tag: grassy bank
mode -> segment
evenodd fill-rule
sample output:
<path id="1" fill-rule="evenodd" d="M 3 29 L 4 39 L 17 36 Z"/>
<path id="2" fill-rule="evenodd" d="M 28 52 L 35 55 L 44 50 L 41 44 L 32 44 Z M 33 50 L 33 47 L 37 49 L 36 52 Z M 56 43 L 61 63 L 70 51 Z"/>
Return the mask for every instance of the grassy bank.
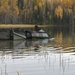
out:
<path id="1" fill-rule="evenodd" d="M 20 24 L 0 24 L 0 28 L 23 28 L 34 27 L 34 25 L 30 25 L 24 24 L 26 25 Z"/>
<path id="2" fill-rule="evenodd" d="M 0 28 L 30 28 L 28 27 L 32 28 L 36 25 L 23 24 L 0 24 Z M 44 27 L 49 25 L 40 25 L 42 26 L 38 25 L 41 27 Z"/>

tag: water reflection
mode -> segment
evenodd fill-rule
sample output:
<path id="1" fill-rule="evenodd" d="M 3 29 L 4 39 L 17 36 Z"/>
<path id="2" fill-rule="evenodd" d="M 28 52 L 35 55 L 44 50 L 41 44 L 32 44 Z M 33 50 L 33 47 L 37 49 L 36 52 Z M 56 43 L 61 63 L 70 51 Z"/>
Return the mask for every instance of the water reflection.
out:
<path id="1" fill-rule="evenodd" d="M 39 52 L 40 50 L 39 49 L 43 47 L 46 47 L 49 41 L 49 39 L 43 39 L 45 40 L 40 39 L 42 40 L 22 40 L 8 41 L 0 41 L 0 53 L 1 51 L 4 55 L 5 52 L 5 54 L 9 54 L 12 53 L 14 55 L 21 54 L 19 55 L 24 54 L 31 52 L 30 53 L 34 54 L 34 52 Z"/>
<path id="2" fill-rule="evenodd" d="M 1 69 L 0 74 L 3 75 L 25 75 L 23 74 L 30 75 L 51 75 L 49 74 L 56 75 L 74 75 L 75 73 L 75 58 L 74 60 L 75 56 L 73 51 L 73 53 L 69 52 L 71 53 L 67 53 L 63 50 L 62 49 L 64 48 L 60 47 L 55 47 L 53 46 L 57 44 L 56 43 L 53 39 L 52 41 L 48 39 L 44 39 L 46 40 L 27 40 L 13 41 L 9 42 L 8 40 L 8 43 L 5 43 L 7 41 L 3 41 L 5 44 L 2 46 L 1 45 L 0 56 L 0 71 Z M 38 48 L 38 49 L 35 50 L 36 45 L 40 46 Z M 7 49 L 7 45 L 9 45 L 8 47 Z M 11 48 L 10 46 L 11 44 Z"/>
<path id="3" fill-rule="evenodd" d="M 61 47 L 65 48 L 70 47 L 74 47 L 75 45 L 75 38 L 74 40 L 75 36 L 75 29 L 74 32 L 72 26 L 54 26 L 50 27 L 52 26 L 48 27 L 47 26 L 46 30 L 50 35 L 56 39 L 56 47 Z"/>
<path id="4" fill-rule="evenodd" d="M 0 41 L 0 75 L 75 75 L 75 39 L 74 39 L 75 37 L 73 33 L 71 28 L 69 26 L 68 28 L 64 27 L 63 28 L 61 27 L 49 27 L 51 28 L 46 30 L 48 30 L 51 35 L 52 33 L 52 37 L 56 38 L 55 39 L 51 39 L 35 40 L 36 39 L 32 40 L 25 40 L 9 41 Z"/>

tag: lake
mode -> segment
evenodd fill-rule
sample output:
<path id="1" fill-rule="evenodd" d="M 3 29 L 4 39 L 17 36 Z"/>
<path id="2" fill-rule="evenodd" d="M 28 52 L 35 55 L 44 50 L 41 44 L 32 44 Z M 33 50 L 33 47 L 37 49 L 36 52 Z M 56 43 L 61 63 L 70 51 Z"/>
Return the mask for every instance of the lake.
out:
<path id="1" fill-rule="evenodd" d="M 9 40 L 3 41 L 1 39 L 0 44 L 0 75 L 75 75 L 75 33 L 74 28 L 65 26 L 59 26 L 49 27 L 50 26 L 42 28 L 49 34 L 51 38 L 47 39 L 42 39 L 26 40 L 19 40 L 11 41 Z"/>

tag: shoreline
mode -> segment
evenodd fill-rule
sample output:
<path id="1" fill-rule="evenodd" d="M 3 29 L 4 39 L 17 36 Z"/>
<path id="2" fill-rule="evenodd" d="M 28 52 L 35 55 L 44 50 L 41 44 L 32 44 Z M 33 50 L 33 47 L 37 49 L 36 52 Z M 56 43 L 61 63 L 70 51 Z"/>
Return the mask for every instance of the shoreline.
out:
<path id="1" fill-rule="evenodd" d="M 0 24 L 0 29 L 3 28 L 32 28 L 36 25 L 24 24 Z M 50 25 L 37 25 L 40 27 L 45 27 Z"/>

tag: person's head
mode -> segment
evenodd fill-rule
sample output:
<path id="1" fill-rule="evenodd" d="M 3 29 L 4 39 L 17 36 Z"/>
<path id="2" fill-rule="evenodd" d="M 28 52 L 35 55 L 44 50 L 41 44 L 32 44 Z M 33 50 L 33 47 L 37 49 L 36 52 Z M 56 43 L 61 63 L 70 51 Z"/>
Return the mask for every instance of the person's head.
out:
<path id="1" fill-rule="evenodd" d="M 37 23 L 35 26 L 39 27 L 38 26 Z"/>

